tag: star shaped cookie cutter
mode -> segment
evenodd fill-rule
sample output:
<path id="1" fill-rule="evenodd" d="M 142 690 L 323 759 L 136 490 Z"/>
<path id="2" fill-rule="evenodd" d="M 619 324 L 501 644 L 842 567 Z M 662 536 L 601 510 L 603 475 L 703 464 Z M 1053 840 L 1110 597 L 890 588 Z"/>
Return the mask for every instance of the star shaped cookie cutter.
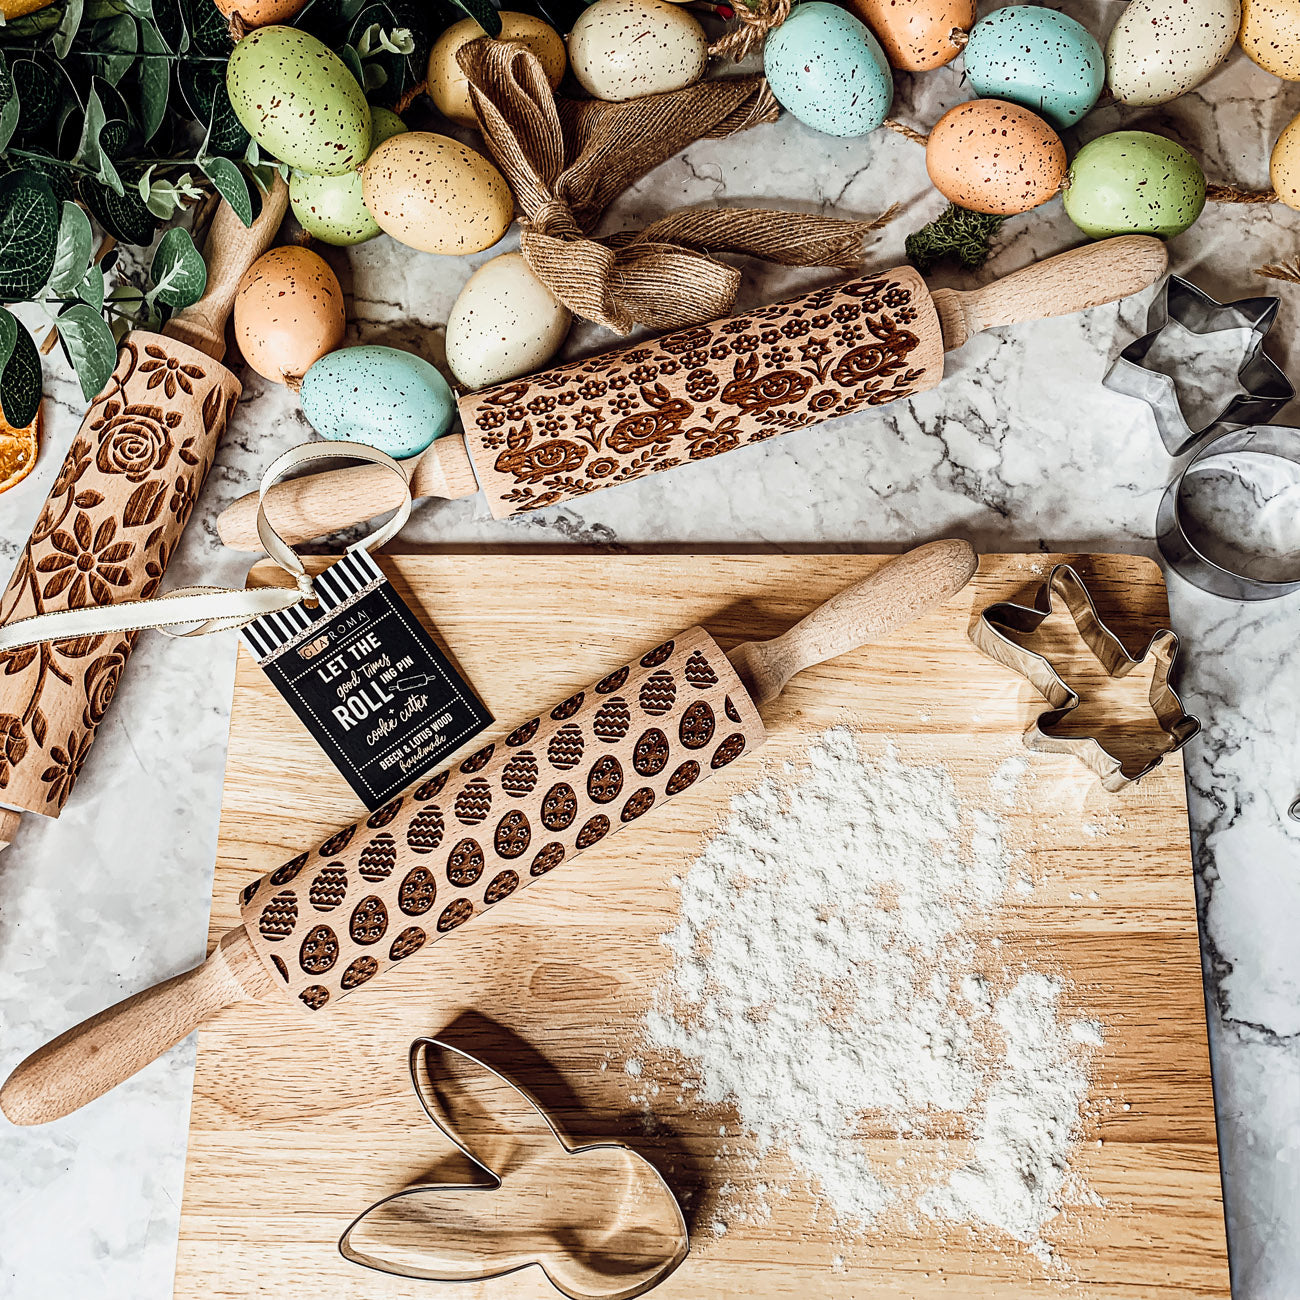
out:
<path id="1" fill-rule="evenodd" d="M 471 1181 L 418 1182 L 369 1206 L 342 1234 L 338 1250 L 350 1262 L 405 1278 L 444 1282 L 488 1280 L 536 1265 L 568 1300 L 631 1300 L 646 1293 L 671 1274 L 689 1254 L 689 1233 L 680 1206 L 659 1170 L 625 1144 L 614 1140 L 578 1145 L 567 1136 L 554 1114 L 518 1083 L 465 1050 L 438 1038 L 422 1037 L 411 1042 L 409 1060 L 413 1088 L 426 1116 L 472 1166 Z"/>
<path id="2" fill-rule="evenodd" d="M 1102 382 L 1107 388 L 1148 403 L 1168 454 L 1178 458 L 1205 436 L 1232 426 L 1268 423 L 1295 395 L 1294 387 L 1277 364 L 1264 352 L 1264 341 L 1278 313 L 1280 299 L 1275 296 L 1260 296 L 1222 304 L 1187 280 L 1172 274 L 1149 308 L 1146 333 L 1124 348 Z M 1218 415 L 1198 429 L 1190 428 L 1180 401 L 1178 384 L 1171 375 L 1148 367 L 1145 360 L 1162 332 L 1173 321 L 1191 332 L 1206 335 L 1243 326 L 1251 331 L 1250 343 L 1237 373 L 1237 390 L 1231 394 Z"/>
<path id="3" fill-rule="evenodd" d="M 1031 751 L 1072 754 L 1097 775 L 1106 791 L 1118 792 L 1143 777 L 1200 732 L 1200 720 L 1187 713 L 1169 681 L 1179 647 L 1179 638 L 1170 628 L 1154 632 L 1140 656 L 1135 659 L 1101 618 L 1081 577 L 1069 564 L 1056 565 L 1036 594 L 1032 607 L 1005 601 L 988 606 L 976 619 L 970 631 L 971 640 L 982 652 L 1028 680 L 1053 707 L 1039 716 L 1025 733 L 1024 742 Z M 1072 618 L 1082 640 L 1111 678 L 1123 678 L 1153 655 L 1157 661 L 1149 695 L 1151 708 L 1167 741 L 1136 770 L 1127 767 L 1124 759 L 1106 750 L 1095 736 L 1068 737 L 1051 734 L 1054 727 L 1081 703 L 1080 697 L 1061 677 L 1049 659 L 1025 644 L 1052 613 L 1054 597 L 1059 597 Z"/>

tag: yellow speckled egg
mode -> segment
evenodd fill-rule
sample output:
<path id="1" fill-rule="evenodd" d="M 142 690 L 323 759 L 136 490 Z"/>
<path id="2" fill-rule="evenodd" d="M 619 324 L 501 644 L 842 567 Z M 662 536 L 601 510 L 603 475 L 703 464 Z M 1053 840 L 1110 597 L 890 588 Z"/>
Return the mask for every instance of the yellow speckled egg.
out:
<path id="1" fill-rule="evenodd" d="M 436 106 L 444 116 L 462 125 L 477 126 L 477 121 L 470 98 L 467 80 L 455 57 L 463 45 L 485 35 L 483 28 L 471 17 L 454 24 L 440 35 L 430 51 L 427 74 L 428 91 Z M 500 15 L 502 27 L 499 39 L 524 45 L 537 57 L 552 88 L 557 88 L 563 78 L 567 62 L 564 42 L 558 33 L 539 18 L 529 14 L 502 11 Z"/>
<path id="2" fill-rule="evenodd" d="M 968 33 L 976 20 L 976 0 L 850 0 L 850 7 L 875 34 L 894 68 L 912 71 L 930 70 L 951 62 L 962 49 L 964 42 L 953 42 L 953 32 Z"/>
<path id="3" fill-rule="evenodd" d="M 1300 0 L 1242 0 L 1242 21 L 1239 43 L 1250 59 L 1270 73 L 1287 80 L 1300 80 Z"/>
<path id="4" fill-rule="evenodd" d="M 930 133 L 925 157 L 931 182 L 953 204 L 981 213 L 1001 215 L 1020 214 L 1044 203 L 1059 191 L 1067 166 L 1066 152 L 1059 137 L 1044 120 L 1020 105 L 993 99 L 981 99 L 960 104 L 943 115 Z"/>
<path id="5" fill-rule="evenodd" d="M 1272 151 L 1270 167 L 1271 184 L 1282 202 L 1293 209 L 1300 210 L 1300 115 L 1288 124 L 1279 137 Z"/>
<path id="6" fill-rule="evenodd" d="M 237 13 L 246 29 L 290 22 L 305 5 L 306 0 L 215 0 L 216 6 L 227 18 Z"/>
<path id="7" fill-rule="evenodd" d="M 343 293 L 334 272 L 319 255 L 303 247 L 295 245 L 273 249 L 255 261 L 240 280 L 233 308 L 235 336 L 245 360 L 259 375 L 282 384 L 287 377 L 301 378 L 319 358 L 341 345 L 346 323 Z"/>
<path id="8" fill-rule="evenodd" d="M 401 242 L 422 251 L 449 254 L 470 253 L 491 247 L 502 237 L 513 220 L 514 200 L 506 180 L 487 158 L 448 136 L 425 132 L 409 132 L 386 140 L 368 157 L 362 174 L 364 202 L 382 230 Z"/>

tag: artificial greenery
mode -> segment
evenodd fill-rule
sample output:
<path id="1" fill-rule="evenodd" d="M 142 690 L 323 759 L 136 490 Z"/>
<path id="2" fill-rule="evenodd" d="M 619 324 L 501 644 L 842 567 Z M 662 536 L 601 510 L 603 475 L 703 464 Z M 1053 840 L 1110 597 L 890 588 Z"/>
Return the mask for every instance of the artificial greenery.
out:
<path id="1" fill-rule="evenodd" d="M 951 203 L 941 216 L 907 238 L 905 244 L 906 257 L 920 272 L 926 273 L 940 260 L 952 259 L 964 268 L 973 270 L 982 267 L 990 255 L 990 241 L 1004 222 L 1004 217 L 975 212 Z"/>

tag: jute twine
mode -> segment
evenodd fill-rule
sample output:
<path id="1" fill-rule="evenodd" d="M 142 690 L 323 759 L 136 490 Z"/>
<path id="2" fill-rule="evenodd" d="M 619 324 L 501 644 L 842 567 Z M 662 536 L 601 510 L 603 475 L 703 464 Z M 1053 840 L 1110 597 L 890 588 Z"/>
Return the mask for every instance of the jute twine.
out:
<path id="1" fill-rule="evenodd" d="M 1290 283 L 1300 284 L 1300 262 L 1269 264 L 1257 269 L 1256 274 L 1262 277 Z"/>
<path id="2" fill-rule="evenodd" d="M 779 107 L 762 77 L 728 77 L 626 102 L 556 100 L 537 57 L 521 45 L 479 38 L 458 51 L 485 142 L 512 189 L 521 215 L 521 251 L 534 272 L 573 313 L 625 334 L 639 323 L 656 329 L 680 328 L 716 319 L 729 313 L 742 278 L 740 270 L 711 256 L 715 251 L 749 254 L 785 264 L 831 266 L 851 271 L 861 264 L 863 238 L 889 215 L 866 223 L 837 220 L 814 215 L 746 209 L 691 210 L 674 213 L 643 230 L 594 239 L 589 235 L 609 204 L 632 183 L 698 138 L 723 138 L 777 117 Z"/>
<path id="3" fill-rule="evenodd" d="M 738 61 L 762 45 L 768 32 L 786 21 L 791 12 L 792 0 L 758 0 L 752 5 L 745 0 L 738 0 L 733 7 L 737 25 L 731 27 L 718 39 L 709 46 L 709 54 L 714 57 L 732 57 Z"/>

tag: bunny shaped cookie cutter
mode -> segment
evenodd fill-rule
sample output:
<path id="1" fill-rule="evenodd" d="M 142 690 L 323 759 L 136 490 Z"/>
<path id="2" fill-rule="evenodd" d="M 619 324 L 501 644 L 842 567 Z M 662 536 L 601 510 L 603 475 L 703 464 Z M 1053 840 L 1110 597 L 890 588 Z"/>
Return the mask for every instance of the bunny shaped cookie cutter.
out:
<path id="1" fill-rule="evenodd" d="M 465 1050 L 435 1037 L 414 1039 L 408 1052 L 413 1087 L 426 1115 L 472 1167 L 470 1180 L 418 1182 L 369 1206 L 340 1237 L 339 1252 L 352 1263 L 407 1278 L 435 1281 L 490 1280 L 536 1264 L 555 1288 L 571 1300 L 630 1300 L 649 1291 L 673 1272 L 689 1254 L 689 1234 L 681 1208 L 659 1170 L 625 1144 L 613 1140 L 581 1145 L 570 1140 L 553 1114 L 518 1083 Z"/>

